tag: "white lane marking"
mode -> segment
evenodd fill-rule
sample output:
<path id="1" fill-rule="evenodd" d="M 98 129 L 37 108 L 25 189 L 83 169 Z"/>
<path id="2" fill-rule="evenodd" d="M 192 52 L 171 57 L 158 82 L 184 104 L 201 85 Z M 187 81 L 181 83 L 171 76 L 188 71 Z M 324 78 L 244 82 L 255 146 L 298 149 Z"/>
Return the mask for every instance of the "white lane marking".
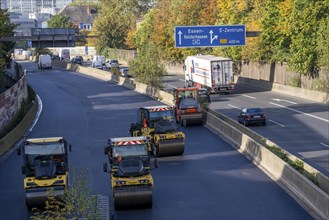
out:
<path id="1" fill-rule="evenodd" d="M 40 117 L 41 113 L 43 109 L 43 104 L 41 99 L 37 94 L 37 97 L 39 105 L 38 111 L 36 115 L 35 119 L 31 126 L 29 130 L 29 132 L 31 132 L 38 121 Z"/>
<path id="2" fill-rule="evenodd" d="M 274 121 L 269 119 L 269 121 L 278 125 L 282 127 L 286 127 L 286 126 Z"/>
<path id="3" fill-rule="evenodd" d="M 169 87 L 173 88 L 177 88 L 177 87 L 170 85 L 166 85 Z"/>
<path id="4" fill-rule="evenodd" d="M 296 104 L 298 103 L 294 102 L 282 99 L 276 98 L 277 99 L 272 98 L 273 101 L 284 102 L 286 102 L 292 104 Z"/>
<path id="5" fill-rule="evenodd" d="M 181 81 L 185 82 L 185 80 L 183 79 L 178 79 Z"/>
<path id="6" fill-rule="evenodd" d="M 166 78 L 173 78 L 170 76 L 163 76 Z"/>
<path id="7" fill-rule="evenodd" d="M 329 145 L 327 145 L 321 142 L 320 144 L 328 148 L 329 148 Z"/>
<path id="8" fill-rule="evenodd" d="M 307 113 L 294 109 L 293 109 L 289 107 L 288 107 L 278 104 L 271 102 L 268 103 L 281 107 L 286 108 L 288 109 L 296 112 L 302 114 L 318 119 L 326 122 L 329 122 L 329 120 L 323 118 Z"/>
<path id="9" fill-rule="evenodd" d="M 257 99 L 255 97 L 243 94 L 242 96 L 252 99 Z"/>
<path id="10" fill-rule="evenodd" d="M 230 104 L 228 104 L 228 106 L 241 110 L 242 109 L 238 107 Z"/>

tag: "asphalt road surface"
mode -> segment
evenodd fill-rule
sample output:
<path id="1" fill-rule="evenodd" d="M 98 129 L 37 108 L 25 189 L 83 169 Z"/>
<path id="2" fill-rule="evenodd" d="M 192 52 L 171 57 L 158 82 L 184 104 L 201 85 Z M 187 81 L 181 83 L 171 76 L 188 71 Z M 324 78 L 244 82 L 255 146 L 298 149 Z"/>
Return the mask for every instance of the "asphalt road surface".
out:
<path id="1" fill-rule="evenodd" d="M 166 220 L 187 219 L 306 219 L 312 219 L 308 212 L 304 209 L 285 191 L 275 182 L 231 146 L 203 126 L 180 128 L 186 135 L 186 148 L 183 156 L 159 158 L 159 168 L 152 172 L 155 183 L 155 188 L 153 196 L 153 207 L 149 209 L 138 209 L 115 211 L 114 215 L 115 219 L 162 219 Z M 28 137 L 64 136 L 73 147 L 69 157 L 71 169 L 87 171 L 91 193 L 109 196 L 112 206 L 112 198 L 110 185 L 109 174 L 103 172 L 102 165 L 107 159 L 103 152 L 109 138 L 127 136 L 128 127 L 136 118 L 136 111 L 138 107 L 163 104 L 148 97 L 114 84 L 78 74 L 57 69 L 38 71 L 34 64 L 27 63 L 28 83 L 33 87 L 40 97 L 43 104 L 43 111 L 36 125 Z M 25 206 L 25 196 L 21 171 L 22 159 L 13 152 L 0 165 L 0 220 L 28 219 L 29 215 Z"/>
<path id="2" fill-rule="evenodd" d="M 243 107 L 260 107 L 265 111 L 268 121 L 267 126 L 251 125 L 249 128 L 280 146 L 289 152 L 300 158 L 314 167 L 325 175 L 329 176 L 329 106 L 325 104 L 316 102 L 310 100 L 298 98 L 245 85 L 237 84 L 235 93 L 230 95 L 211 95 L 212 102 L 210 108 L 226 115 L 234 120 L 237 120 L 237 116 Z M 184 86 L 184 76 L 181 74 L 171 73 L 163 78 L 163 83 L 164 87 L 167 91 L 171 91 L 175 87 L 180 87 Z"/>

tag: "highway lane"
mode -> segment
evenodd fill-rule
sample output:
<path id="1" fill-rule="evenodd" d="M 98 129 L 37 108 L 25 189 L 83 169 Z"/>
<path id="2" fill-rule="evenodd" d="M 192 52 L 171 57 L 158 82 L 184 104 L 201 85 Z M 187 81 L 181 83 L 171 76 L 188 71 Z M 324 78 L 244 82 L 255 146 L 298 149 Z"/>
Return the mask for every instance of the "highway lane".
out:
<path id="1" fill-rule="evenodd" d="M 279 219 L 313 219 L 310 215 L 283 190 L 259 169 L 231 146 L 202 126 L 181 128 L 186 135 L 186 153 L 182 156 L 159 158 L 159 168 L 152 173 L 155 182 L 154 201 L 152 209 L 141 209 L 118 211 L 114 213 L 116 219 L 266 219 L 270 218 Z M 77 170 L 86 170 L 90 184 L 91 193 L 98 193 L 109 196 L 112 202 L 109 175 L 102 171 L 102 163 L 106 161 L 106 156 L 102 153 L 109 137 L 126 136 L 128 127 L 135 119 L 137 107 L 162 104 L 150 98 L 111 83 L 69 72 L 62 71 L 57 69 L 40 71 L 35 68 L 33 64 L 28 64 L 28 78 L 29 82 L 39 95 L 43 102 L 43 111 L 39 120 L 29 137 L 58 136 L 64 136 L 72 145 L 72 151 L 70 155 L 70 166 Z M 29 215 L 25 207 L 25 197 L 23 187 L 23 176 L 20 172 L 21 158 L 12 153 L 0 166 L 0 220 L 27 219 Z"/>
<path id="2" fill-rule="evenodd" d="M 235 120 L 240 110 L 244 107 L 262 107 L 266 113 L 268 120 L 268 124 L 266 127 L 260 126 L 249 126 L 249 128 L 279 145 L 281 147 L 310 164 L 329 177 L 329 106 L 324 104 L 305 99 L 296 98 L 291 96 L 265 90 L 244 85 L 237 84 L 235 94 L 227 95 L 211 95 L 212 102 L 210 108 L 222 113 Z M 169 82 L 164 76 L 164 84 L 167 88 L 173 86 L 175 87 L 184 86 L 183 75 L 171 73 Z"/>

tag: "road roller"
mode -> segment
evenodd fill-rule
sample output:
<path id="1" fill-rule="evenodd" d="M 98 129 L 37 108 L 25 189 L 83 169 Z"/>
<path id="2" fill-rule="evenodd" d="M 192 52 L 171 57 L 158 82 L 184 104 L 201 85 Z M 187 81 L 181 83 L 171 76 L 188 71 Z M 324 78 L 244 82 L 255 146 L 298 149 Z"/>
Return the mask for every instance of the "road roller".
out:
<path id="1" fill-rule="evenodd" d="M 174 101 L 174 111 L 176 122 L 180 124 L 181 126 L 185 127 L 189 125 L 202 125 L 203 123 L 203 107 L 200 102 L 199 96 L 198 94 L 199 88 L 195 87 L 186 87 L 182 88 L 175 88 L 173 89 Z"/>
<path id="2" fill-rule="evenodd" d="M 159 157 L 164 156 L 181 155 L 184 153 L 185 143 L 185 134 L 178 130 L 178 126 L 174 123 L 173 116 L 173 111 L 172 107 L 164 105 L 159 106 L 155 106 L 143 107 L 137 110 L 137 122 L 130 125 L 128 133 L 132 136 L 146 136 L 149 140 L 149 151 L 154 155 Z"/>
<path id="3" fill-rule="evenodd" d="M 46 138 L 39 138 L 27 139 L 17 150 L 17 154 L 23 156 L 23 161 L 22 172 L 25 176 L 24 181 L 24 187 L 26 194 L 26 206 L 30 212 L 33 208 L 43 208 L 48 197 L 52 196 L 59 200 L 66 194 L 68 182 L 68 151 L 71 151 L 71 145 L 62 137 L 48 137 Z"/>
<path id="4" fill-rule="evenodd" d="M 116 210 L 123 209 L 140 207 L 144 207 L 148 208 L 152 207 L 152 198 L 154 186 L 154 182 L 150 170 L 157 167 L 157 162 L 155 158 L 151 160 L 147 145 L 148 139 L 144 136 L 140 136 L 138 137 L 131 137 L 111 138 L 108 142 L 108 146 L 104 148 L 104 153 L 109 156 L 110 170 L 108 170 L 108 166 L 106 162 L 103 167 L 104 172 L 110 172 L 111 183 L 112 189 L 114 206 Z"/>

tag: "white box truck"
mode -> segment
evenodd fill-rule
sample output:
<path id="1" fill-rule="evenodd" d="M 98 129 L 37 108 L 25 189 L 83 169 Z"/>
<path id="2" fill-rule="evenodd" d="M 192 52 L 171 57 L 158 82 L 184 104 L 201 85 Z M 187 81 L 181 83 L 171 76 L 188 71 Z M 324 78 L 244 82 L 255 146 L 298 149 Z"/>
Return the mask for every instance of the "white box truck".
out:
<path id="1" fill-rule="evenodd" d="M 210 93 L 233 93 L 235 88 L 234 80 L 233 75 L 233 63 L 232 59 L 228 58 L 219 57 L 211 55 L 197 55 L 195 56 L 188 56 L 185 61 L 184 69 L 185 73 L 185 82 L 186 86 L 191 86 L 208 89 Z"/>

